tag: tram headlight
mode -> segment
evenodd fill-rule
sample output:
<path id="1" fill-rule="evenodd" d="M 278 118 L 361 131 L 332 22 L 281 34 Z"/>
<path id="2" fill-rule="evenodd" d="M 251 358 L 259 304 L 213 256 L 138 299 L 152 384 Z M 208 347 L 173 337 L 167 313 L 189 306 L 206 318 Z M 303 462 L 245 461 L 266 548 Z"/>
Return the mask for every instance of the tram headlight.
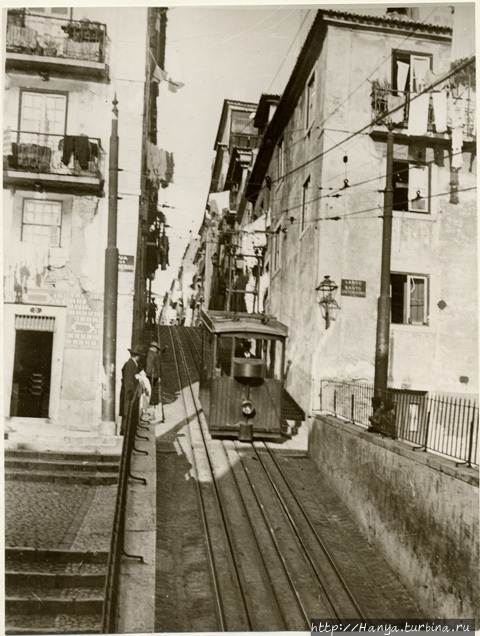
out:
<path id="1" fill-rule="evenodd" d="M 241 410 L 244 416 L 247 417 L 251 417 L 253 416 L 255 412 L 255 408 L 253 404 L 250 400 L 246 400 L 242 402 Z"/>

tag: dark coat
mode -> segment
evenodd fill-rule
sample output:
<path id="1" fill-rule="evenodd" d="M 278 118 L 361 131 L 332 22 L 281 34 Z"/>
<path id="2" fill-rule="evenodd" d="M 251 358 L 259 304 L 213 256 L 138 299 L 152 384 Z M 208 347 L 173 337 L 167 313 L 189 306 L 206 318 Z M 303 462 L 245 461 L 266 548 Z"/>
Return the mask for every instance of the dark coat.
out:
<path id="1" fill-rule="evenodd" d="M 127 415 L 129 402 L 134 396 L 138 381 L 134 376 L 139 373 L 140 369 L 138 363 L 132 358 L 130 358 L 124 365 L 122 369 L 122 383 L 120 397 L 120 415 L 125 417 Z"/>

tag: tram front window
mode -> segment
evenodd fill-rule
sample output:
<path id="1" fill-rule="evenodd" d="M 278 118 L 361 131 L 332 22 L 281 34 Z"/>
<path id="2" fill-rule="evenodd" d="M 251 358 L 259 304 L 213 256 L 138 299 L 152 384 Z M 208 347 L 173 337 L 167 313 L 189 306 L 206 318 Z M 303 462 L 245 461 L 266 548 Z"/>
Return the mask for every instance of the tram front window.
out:
<path id="1" fill-rule="evenodd" d="M 242 358 L 249 358 L 260 359 L 265 362 L 266 374 L 266 378 L 277 379 L 282 379 L 283 344 L 281 340 L 268 338 L 261 339 L 257 338 L 240 338 L 238 336 L 235 340 L 235 357 Z"/>

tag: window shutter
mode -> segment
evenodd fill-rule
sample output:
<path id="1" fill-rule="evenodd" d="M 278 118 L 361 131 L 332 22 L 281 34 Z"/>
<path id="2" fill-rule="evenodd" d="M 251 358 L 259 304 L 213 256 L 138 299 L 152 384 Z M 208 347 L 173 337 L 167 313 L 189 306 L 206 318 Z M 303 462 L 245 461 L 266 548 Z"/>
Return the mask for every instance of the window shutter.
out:
<path id="1" fill-rule="evenodd" d="M 409 277 L 409 284 L 410 292 L 409 296 L 410 322 L 412 324 L 425 324 L 425 295 L 426 287 L 424 278 L 414 277 Z"/>

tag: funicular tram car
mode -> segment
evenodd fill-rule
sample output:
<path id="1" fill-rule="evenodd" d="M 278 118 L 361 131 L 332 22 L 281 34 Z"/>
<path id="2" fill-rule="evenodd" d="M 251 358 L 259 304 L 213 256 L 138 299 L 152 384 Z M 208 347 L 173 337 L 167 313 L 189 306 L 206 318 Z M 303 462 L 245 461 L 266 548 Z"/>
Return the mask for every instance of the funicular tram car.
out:
<path id="1" fill-rule="evenodd" d="M 200 383 L 200 397 L 212 437 L 236 437 L 243 442 L 255 439 L 279 439 L 282 434 L 282 404 L 284 393 L 284 377 L 285 343 L 289 329 L 274 318 L 260 314 L 235 313 L 219 311 L 203 311 L 201 317 L 203 335 L 202 364 Z"/>

